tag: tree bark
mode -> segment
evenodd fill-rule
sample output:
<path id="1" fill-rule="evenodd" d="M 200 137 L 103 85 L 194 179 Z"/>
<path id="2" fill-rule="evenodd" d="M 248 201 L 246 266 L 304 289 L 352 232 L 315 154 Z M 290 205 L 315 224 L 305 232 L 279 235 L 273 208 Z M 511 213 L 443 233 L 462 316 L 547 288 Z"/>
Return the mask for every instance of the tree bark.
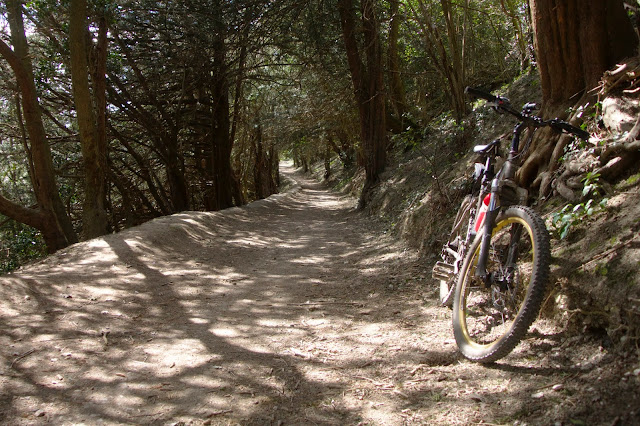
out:
<path id="1" fill-rule="evenodd" d="M 585 2 L 578 0 L 529 0 L 535 39 L 535 45 L 541 81 L 543 100 L 542 114 L 546 118 L 557 116 L 566 119 L 568 107 L 585 102 L 596 94 L 592 89 L 596 88 L 604 72 L 614 66 L 616 62 L 628 56 L 634 55 L 639 41 L 624 10 L 622 0 L 596 0 Z M 518 174 L 521 184 L 530 185 L 540 173 L 553 171 L 557 166 L 558 143 L 565 143 L 550 131 L 544 130 L 536 134 L 528 155 Z"/>
<path id="2" fill-rule="evenodd" d="M 212 111 L 211 149 L 210 170 L 213 180 L 213 193 L 204 201 L 208 210 L 220 210 L 233 206 L 232 187 L 235 183 L 231 163 L 232 141 L 230 137 L 230 113 L 229 90 L 225 42 L 226 28 L 220 13 L 217 17 L 214 25 L 216 33 L 213 37 L 213 62 L 211 71 L 213 80 L 210 88 L 213 106 Z"/>
<path id="3" fill-rule="evenodd" d="M 105 127 L 102 122 L 100 128 L 104 134 L 99 133 L 97 117 L 104 119 L 104 110 L 99 113 L 95 109 L 89 82 L 90 72 L 89 68 L 87 39 L 89 38 L 86 0 L 71 0 L 70 9 L 69 42 L 70 49 L 72 86 L 83 157 L 84 173 L 83 238 L 90 239 L 106 234 L 107 230 L 107 215 L 105 207 L 106 197 L 106 181 L 107 169 Z M 106 28 L 103 24 L 99 38 L 101 43 L 106 43 Z M 107 46 L 98 46 L 104 50 Z M 102 103 L 101 107 L 105 108 L 106 104 Z M 99 89 L 104 90 L 104 86 Z"/>
<path id="4" fill-rule="evenodd" d="M 263 199 L 276 192 L 277 192 L 277 186 L 274 179 L 275 159 L 274 160 L 275 151 L 272 145 L 267 153 L 265 149 L 264 142 L 262 136 L 262 129 L 259 123 L 256 127 L 252 138 L 254 158 L 254 169 L 253 174 L 255 195 L 256 199 Z"/>
<path id="5" fill-rule="evenodd" d="M 33 167 L 33 187 L 38 206 L 38 213 L 36 214 L 3 198 L 0 208 L 1 212 L 11 218 L 34 227 L 41 231 L 49 252 L 54 252 L 71 244 L 77 242 L 77 237 L 58 192 L 50 147 L 47 141 L 38 101 L 22 16 L 21 2 L 17 0 L 7 0 L 6 4 L 14 51 L 0 39 L 0 54 L 8 63 L 15 75 L 22 98 L 23 115 L 30 144 L 28 150 Z"/>
<path id="6" fill-rule="evenodd" d="M 359 111 L 362 145 L 365 173 L 365 181 L 359 202 L 359 208 L 364 208 L 368 203 L 373 189 L 386 165 L 386 150 L 387 146 L 383 68 L 380 38 L 374 0 L 362 0 L 360 7 L 362 25 L 360 31 L 356 23 L 355 12 L 352 0 L 338 0 L 338 5 L 341 21 L 341 25 L 346 52 Z M 361 49 L 358 44 L 358 30 L 362 33 L 365 62 L 361 60 Z"/>
<path id="7" fill-rule="evenodd" d="M 612 67 L 616 62 L 625 57 L 634 55 L 637 44 L 637 38 L 624 9 L 622 0 L 594 0 L 587 3 L 579 0 L 530 0 L 530 4 L 544 103 L 547 111 L 572 99 L 577 100 L 587 91 L 594 89 L 605 71 Z"/>

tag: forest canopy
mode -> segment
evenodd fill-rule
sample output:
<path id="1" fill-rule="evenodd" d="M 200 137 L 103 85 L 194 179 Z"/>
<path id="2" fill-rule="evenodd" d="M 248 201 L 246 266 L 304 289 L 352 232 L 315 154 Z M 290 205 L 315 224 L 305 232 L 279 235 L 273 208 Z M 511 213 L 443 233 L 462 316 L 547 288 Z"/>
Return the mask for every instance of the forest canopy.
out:
<path id="1" fill-rule="evenodd" d="M 218 210 L 267 197 L 279 189 L 278 161 L 286 155 L 305 168 L 315 161 L 337 159 L 344 168 L 363 167 L 367 175 L 361 205 L 386 164 L 386 153 L 399 143 L 420 143 L 424 131 L 437 119 L 462 123 L 469 110 L 463 89 L 470 85 L 495 90 L 524 72 L 543 72 L 543 93 L 549 92 L 549 104 L 568 106 L 571 100 L 548 85 L 562 80 L 558 64 L 572 52 L 572 26 L 595 28 L 605 51 L 627 39 L 614 56 L 603 58 L 599 69 L 584 69 L 584 58 L 600 54 L 593 49 L 567 64 L 584 70 L 580 88 L 586 94 L 596 76 L 622 56 L 634 53 L 638 42 L 625 5 L 621 0 L 588 2 L 569 1 L 557 12 L 575 16 L 576 22 L 542 14 L 550 0 L 437 0 L 341 0 L 331 1 L 201 0 L 169 1 L 129 0 L 6 0 L 0 6 L 0 174 L 0 235 L 3 271 L 12 268 L 27 258 L 52 252 L 78 241 L 139 224 L 156 217 L 187 210 Z M 531 162 L 534 175 L 544 171 L 551 154 Z M 560 42 L 537 37 L 545 28 L 557 28 Z M 574 42 L 583 47 L 592 42 L 582 30 Z M 559 49 L 551 49 L 544 43 L 558 43 Z"/>

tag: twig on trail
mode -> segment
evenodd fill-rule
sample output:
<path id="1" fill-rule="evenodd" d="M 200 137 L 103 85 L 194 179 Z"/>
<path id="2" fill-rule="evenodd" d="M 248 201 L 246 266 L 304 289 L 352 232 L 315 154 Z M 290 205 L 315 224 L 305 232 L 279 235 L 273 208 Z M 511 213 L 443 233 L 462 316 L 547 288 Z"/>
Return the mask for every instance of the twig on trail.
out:
<path id="1" fill-rule="evenodd" d="M 352 376 L 352 378 L 356 379 L 360 379 L 368 381 L 378 388 L 380 388 L 384 390 L 394 390 L 395 386 L 391 384 L 383 383 L 376 381 L 373 379 L 362 376 Z"/>
<path id="2" fill-rule="evenodd" d="M 420 364 L 414 368 L 410 373 L 411 376 L 415 375 L 415 373 L 419 370 L 424 368 L 428 368 L 430 366 L 426 364 Z"/>
<path id="3" fill-rule="evenodd" d="M 225 414 L 231 413 L 234 411 L 230 409 L 226 409 L 228 410 L 220 410 L 213 412 L 206 417 L 212 417 Z"/>
<path id="4" fill-rule="evenodd" d="M 581 373 L 577 372 L 579 373 L 574 373 L 568 376 L 564 377 L 564 379 L 558 382 L 552 382 L 552 383 L 535 388 L 533 390 L 537 391 L 548 388 L 551 388 L 559 384 L 565 385 L 567 381 L 568 381 L 578 376 Z"/>
<path id="5" fill-rule="evenodd" d="M 129 417 L 134 418 L 145 417 L 149 417 L 161 415 L 166 413 L 168 411 L 163 411 L 159 412 L 146 414 L 135 415 L 131 415 L 130 413 Z"/>
<path id="6" fill-rule="evenodd" d="M 10 367 L 13 368 L 16 363 L 36 351 L 35 349 L 31 349 L 20 355 L 12 362 Z"/>
<path id="7" fill-rule="evenodd" d="M 82 336 L 80 337 L 70 337 L 58 338 L 46 339 L 42 340 L 32 341 L 34 343 L 41 343 L 58 341 L 73 340 L 80 340 L 88 338 L 87 336 Z"/>
<path id="8" fill-rule="evenodd" d="M 322 305 L 354 305 L 354 306 L 364 304 L 361 302 L 353 302 L 331 301 L 320 301 L 314 302 L 308 301 L 310 302 L 300 303 L 288 303 L 285 305 L 290 306 L 301 306 Z"/>
<path id="9" fill-rule="evenodd" d="M 304 359 L 308 359 L 312 358 L 312 354 L 306 353 L 303 352 L 297 349 L 292 347 L 290 350 L 293 354 L 295 356 L 296 356 L 300 357 Z"/>
<path id="10" fill-rule="evenodd" d="M 595 256 L 594 258 L 584 263 L 579 267 L 583 269 L 583 271 L 586 267 L 586 266 L 591 264 L 605 257 L 621 248 L 622 248 L 630 244 L 636 239 L 637 235 L 623 243 L 620 243 L 600 254 Z"/>

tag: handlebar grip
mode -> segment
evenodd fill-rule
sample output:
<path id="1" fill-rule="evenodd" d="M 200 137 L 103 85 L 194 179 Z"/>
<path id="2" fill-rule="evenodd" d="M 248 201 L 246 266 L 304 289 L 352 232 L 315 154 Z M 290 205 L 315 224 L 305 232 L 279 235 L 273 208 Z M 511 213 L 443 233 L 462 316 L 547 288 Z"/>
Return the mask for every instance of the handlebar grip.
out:
<path id="1" fill-rule="evenodd" d="M 497 97 L 489 93 L 485 92 L 481 90 L 470 87 L 466 87 L 465 90 L 465 94 L 466 94 L 473 97 L 478 98 L 484 99 L 490 102 L 495 102 L 499 101 Z"/>
<path id="2" fill-rule="evenodd" d="M 551 126 L 555 128 L 560 131 L 564 131 L 572 134 L 581 139 L 587 141 L 591 135 L 589 133 L 564 121 L 557 119 L 551 121 Z"/>

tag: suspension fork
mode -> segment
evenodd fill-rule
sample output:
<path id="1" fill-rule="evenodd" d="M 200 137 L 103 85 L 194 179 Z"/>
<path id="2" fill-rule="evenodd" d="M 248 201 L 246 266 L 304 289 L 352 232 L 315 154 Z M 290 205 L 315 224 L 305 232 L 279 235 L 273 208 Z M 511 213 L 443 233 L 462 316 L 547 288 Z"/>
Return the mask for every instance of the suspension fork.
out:
<path id="1" fill-rule="evenodd" d="M 486 269 L 490 248 L 492 233 L 500 208 L 498 201 L 499 184 L 500 182 L 498 177 L 493 179 L 491 187 L 491 196 L 483 225 L 483 231 L 479 254 L 475 272 L 475 277 L 479 278 L 485 285 L 489 285 Z"/>

